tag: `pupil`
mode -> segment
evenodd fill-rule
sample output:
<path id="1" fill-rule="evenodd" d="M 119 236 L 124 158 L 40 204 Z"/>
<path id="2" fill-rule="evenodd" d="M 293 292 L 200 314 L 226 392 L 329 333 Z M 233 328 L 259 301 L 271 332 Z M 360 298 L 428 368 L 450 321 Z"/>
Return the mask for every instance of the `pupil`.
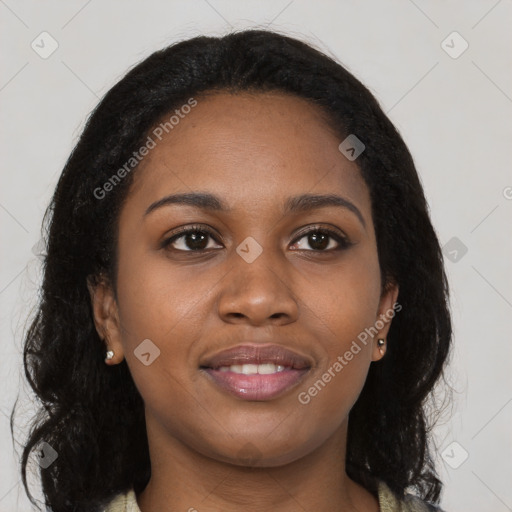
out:
<path id="1" fill-rule="evenodd" d="M 314 233 L 309 235 L 309 240 L 310 246 L 314 248 L 315 249 L 325 249 L 328 245 L 328 236 L 324 234 Z"/>
<path id="2" fill-rule="evenodd" d="M 205 241 L 207 237 L 204 233 L 197 232 L 195 233 L 189 233 L 186 237 L 186 244 L 189 248 L 194 249 L 203 249 L 206 247 L 203 247 Z"/>

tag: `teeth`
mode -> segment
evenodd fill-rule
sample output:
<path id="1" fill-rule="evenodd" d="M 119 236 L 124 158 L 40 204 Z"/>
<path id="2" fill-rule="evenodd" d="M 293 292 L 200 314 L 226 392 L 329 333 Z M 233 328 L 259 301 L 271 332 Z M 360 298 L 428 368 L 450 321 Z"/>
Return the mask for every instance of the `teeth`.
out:
<path id="1" fill-rule="evenodd" d="M 277 365 L 270 363 L 264 364 L 249 364 L 239 365 L 223 366 L 217 369 L 218 371 L 225 372 L 231 371 L 231 372 L 248 375 L 259 374 L 271 374 L 284 371 L 286 367 L 281 365 Z"/>

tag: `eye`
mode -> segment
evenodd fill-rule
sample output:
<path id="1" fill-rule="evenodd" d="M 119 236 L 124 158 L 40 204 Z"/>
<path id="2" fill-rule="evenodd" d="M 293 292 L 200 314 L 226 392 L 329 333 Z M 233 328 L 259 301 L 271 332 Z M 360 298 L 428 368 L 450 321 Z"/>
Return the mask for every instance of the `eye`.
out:
<path id="1" fill-rule="evenodd" d="M 184 252 L 199 252 L 217 248 L 222 248 L 222 245 L 215 245 L 216 239 L 216 234 L 211 230 L 204 226 L 197 225 L 197 226 L 186 227 L 180 228 L 169 237 L 162 242 L 161 247 L 166 248 L 172 247 L 173 250 Z M 319 227 L 314 227 L 302 232 L 301 232 L 294 242 L 295 247 L 292 246 L 292 250 L 303 250 L 319 252 L 328 252 L 346 249 L 353 244 L 344 236 L 338 232 L 331 229 Z M 304 247 L 308 243 L 311 249 Z M 301 242 L 304 238 L 305 242 Z"/>
<path id="2" fill-rule="evenodd" d="M 345 249 L 352 245 L 346 237 L 336 231 L 330 229 L 318 227 L 313 228 L 301 233 L 299 237 L 295 239 L 294 245 L 302 244 L 297 247 L 293 248 L 293 250 L 310 250 L 305 248 L 305 244 L 309 244 L 313 251 L 323 252 L 327 252 Z M 302 242 L 300 241 L 306 238 L 306 242 Z"/>
<path id="3" fill-rule="evenodd" d="M 213 232 L 203 226 L 194 226 L 190 227 L 181 228 L 170 237 L 163 241 L 161 245 L 162 248 L 169 248 L 170 246 L 177 251 L 194 252 L 199 252 L 205 250 L 212 249 L 217 247 L 210 244 L 212 240 L 216 241 L 215 237 Z"/>

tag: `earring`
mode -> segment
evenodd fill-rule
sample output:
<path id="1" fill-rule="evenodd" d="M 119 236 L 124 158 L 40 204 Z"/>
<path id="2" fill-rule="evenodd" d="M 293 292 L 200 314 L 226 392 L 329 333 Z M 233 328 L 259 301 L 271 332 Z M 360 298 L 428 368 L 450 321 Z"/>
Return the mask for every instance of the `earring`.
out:
<path id="1" fill-rule="evenodd" d="M 114 356 L 114 351 L 110 350 L 106 352 L 106 354 L 105 363 L 107 360 L 111 360 Z"/>
<path id="2" fill-rule="evenodd" d="M 381 353 L 384 353 L 385 348 L 385 343 L 386 343 L 385 339 L 378 339 L 377 344 L 379 349 Z"/>

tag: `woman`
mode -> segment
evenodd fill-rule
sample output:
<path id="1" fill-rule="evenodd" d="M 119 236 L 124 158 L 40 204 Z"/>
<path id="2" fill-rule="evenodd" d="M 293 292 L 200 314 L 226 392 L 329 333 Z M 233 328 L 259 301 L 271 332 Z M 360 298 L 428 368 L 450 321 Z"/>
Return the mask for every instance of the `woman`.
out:
<path id="1" fill-rule="evenodd" d="M 48 236 L 41 304 L 25 340 L 24 362 L 28 380 L 43 404 L 22 454 L 22 477 L 28 494 L 25 469 L 32 449 L 42 451 L 40 474 L 46 503 L 53 511 L 275 511 L 436 511 L 442 487 L 431 454 L 429 433 L 433 422 L 424 407 L 443 371 L 450 347 L 451 325 L 443 259 L 417 172 L 404 142 L 369 91 L 341 65 L 302 42 L 271 32 L 250 30 L 219 37 L 197 37 L 157 52 L 133 69 L 109 91 L 91 117 L 65 167 L 46 217 Z"/>

